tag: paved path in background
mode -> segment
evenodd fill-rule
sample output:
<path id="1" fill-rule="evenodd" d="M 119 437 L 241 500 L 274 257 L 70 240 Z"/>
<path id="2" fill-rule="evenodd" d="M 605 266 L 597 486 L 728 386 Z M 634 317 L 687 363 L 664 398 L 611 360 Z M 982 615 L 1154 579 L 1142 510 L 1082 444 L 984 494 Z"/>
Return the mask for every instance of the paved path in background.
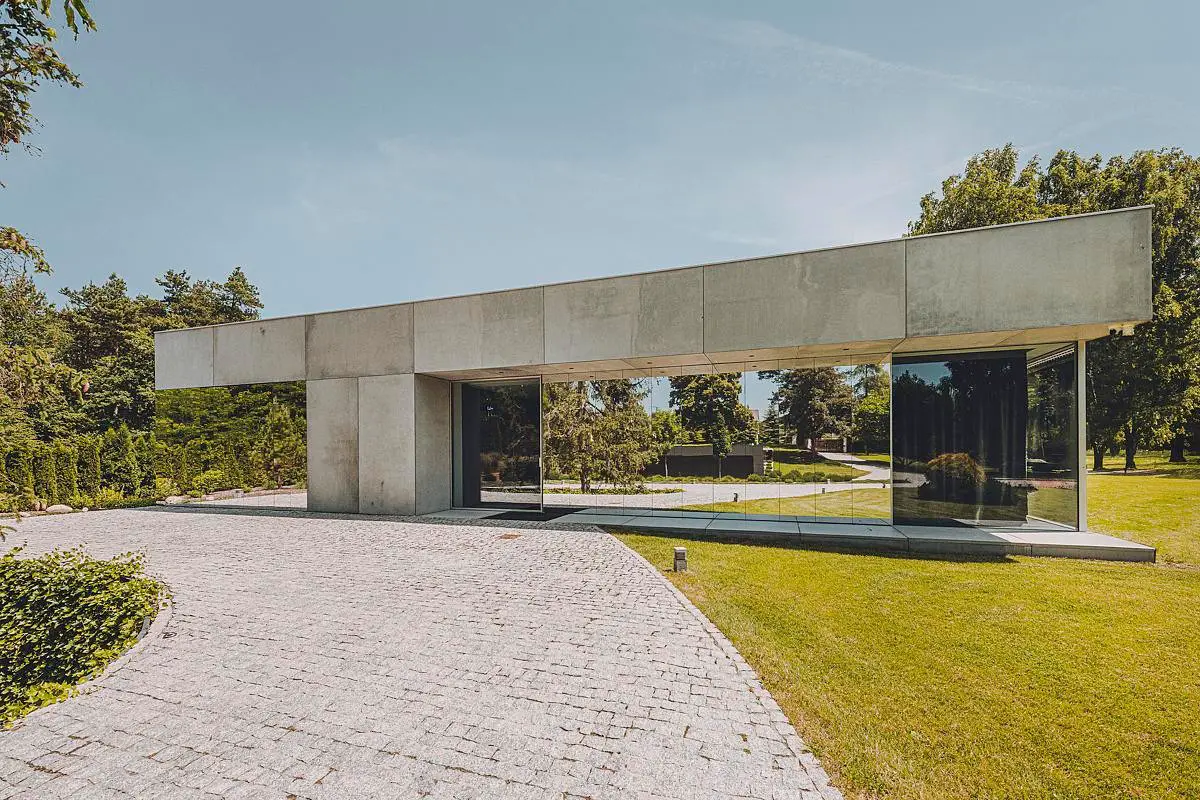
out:
<path id="1" fill-rule="evenodd" d="M 890 480 L 892 476 L 891 466 L 877 462 L 866 461 L 855 454 L 849 453 L 821 452 L 821 456 L 828 460 L 834 461 L 864 471 L 864 474 L 853 479 L 856 483 L 861 481 L 882 482 Z"/>
<path id="2" fill-rule="evenodd" d="M 102 512 L 27 520 L 8 543 L 28 542 L 30 553 L 83 542 L 97 556 L 144 549 L 150 571 L 169 582 L 176 600 L 164 630 L 151 635 L 128 660 L 77 697 L 32 714 L 13 731 L 0 732 L 0 798 L 458 798 L 788 798 L 838 797 L 781 712 L 728 642 L 655 570 L 613 538 L 596 530 L 553 531 L 515 525 L 448 525 L 366 518 L 157 509 Z"/>

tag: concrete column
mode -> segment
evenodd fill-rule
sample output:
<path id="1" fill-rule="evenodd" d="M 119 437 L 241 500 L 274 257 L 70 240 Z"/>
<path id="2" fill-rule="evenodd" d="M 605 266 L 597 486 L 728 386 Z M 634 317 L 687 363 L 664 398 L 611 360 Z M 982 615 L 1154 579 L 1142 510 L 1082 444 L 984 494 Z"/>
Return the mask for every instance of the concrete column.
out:
<path id="1" fill-rule="evenodd" d="M 357 512 L 359 508 L 359 410 L 357 377 L 307 381 L 307 439 L 308 509 L 312 511 L 335 512 Z"/>
<path id="2" fill-rule="evenodd" d="M 360 378 L 358 399 L 361 436 L 357 467 L 359 474 L 359 512 L 371 514 L 412 514 L 414 507 L 414 484 L 412 479 L 415 469 L 413 438 L 414 433 L 413 418 L 413 374 L 403 374 Z"/>
<path id="3" fill-rule="evenodd" d="M 362 513 L 405 515 L 445 510 L 451 506 L 450 427 L 450 384 L 439 378 L 409 374 L 359 378 L 358 395 L 359 445 L 357 466 L 359 491 L 357 510 Z"/>
<path id="4" fill-rule="evenodd" d="M 1078 475 L 1077 488 L 1077 526 L 1080 531 L 1088 531 L 1087 506 L 1087 471 L 1088 457 L 1086 415 L 1087 403 L 1086 380 L 1086 341 L 1080 340 L 1077 343 L 1076 368 L 1076 383 L 1077 387 L 1076 410 L 1077 436 L 1077 471 Z"/>
<path id="5" fill-rule="evenodd" d="M 418 373 L 414 378 L 415 427 L 414 443 L 416 467 L 414 478 L 415 514 L 429 513 L 450 508 L 452 494 L 451 395 L 450 382 Z"/>

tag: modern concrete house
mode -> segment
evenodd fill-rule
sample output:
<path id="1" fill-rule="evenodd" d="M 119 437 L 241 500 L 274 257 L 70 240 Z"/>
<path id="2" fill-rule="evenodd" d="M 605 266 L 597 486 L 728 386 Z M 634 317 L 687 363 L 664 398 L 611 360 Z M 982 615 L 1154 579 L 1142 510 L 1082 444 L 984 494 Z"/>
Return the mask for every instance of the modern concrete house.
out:
<path id="1" fill-rule="evenodd" d="M 549 508 L 542 490 L 542 386 L 562 382 L 878 364 L 892 376 L 892 416 L 890 507 L 836 519 L 812 515 L 677 511 L 655 505 L 569 508 L 570 520 L 673 530 L 793 533 L 814 544 L 852 542 L 904 550 L 1067 553 L 1080 546 L 1107 557 L 1153 558 L 1153 550 L 1086 533 L 1084 343 L 1151 317 L 1151 209 L 1141 208 L 520 289 L 157 333 L 156 388 L 161 390 L 303 380 L 307 385 L 308 510 L 321 512 L 481 516 Z M 500 467 L 489 461 L 485 424 L 500 392 L 508 408 L 527 421 L 519 486 L 503 486 Z"/>

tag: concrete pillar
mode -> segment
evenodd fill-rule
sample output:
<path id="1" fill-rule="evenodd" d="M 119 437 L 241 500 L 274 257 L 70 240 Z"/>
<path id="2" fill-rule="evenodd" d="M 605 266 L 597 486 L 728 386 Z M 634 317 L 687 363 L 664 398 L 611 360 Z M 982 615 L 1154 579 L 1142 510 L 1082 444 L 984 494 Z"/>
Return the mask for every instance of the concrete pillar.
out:
<path id="1" fill-rule="evenodd" d="M 359 378 L 358 395 L 359 445 L 357 466 L 359 490 L 358 509 L 361 513 L 405 515 L 444 510 L 451 506 L 450 427 L 450 383 L 436 378 L 410 374 Z"/>
<path id="2" fill-rule="evenodd" d="M 1086 380 L 1086 341 L 1081 340 L 1077 341 L 1076 367 L 1076 393 L 1077 453 L 1077 526 L 1080 531 L 1088 531 L 1087 506 L 1087 471 L 1088 457 L 1086 415 L 1087 403 Z"/>
<path id="3" fill-rule="evenodd" d="M 308 509 L 313 511 L 334 512 L 357 512 L 359 508 L 359 403 L 358 398 L 359 380 L 355 377 L 308 381 L 306 385 L 307 405 L 307 440 Z"/>
<path id="4" fill-rule="evenodd" d="M 416 464 L 414 493 L 415 513 L 428 513 L 450 509 L 452 493 L 451 395 L 449 382 L 434 377 L 418 374 L 414 376 L 415 425 L 414 445 Z"/>

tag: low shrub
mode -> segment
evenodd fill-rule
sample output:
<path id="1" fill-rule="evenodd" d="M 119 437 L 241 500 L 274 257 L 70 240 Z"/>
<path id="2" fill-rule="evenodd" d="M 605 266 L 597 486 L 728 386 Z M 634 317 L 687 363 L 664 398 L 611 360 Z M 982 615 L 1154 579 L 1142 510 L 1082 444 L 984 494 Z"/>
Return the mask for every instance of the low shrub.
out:
<path id="1" fill-rule="evenodd" d="M 960 488 L 964 490 L 973 490 L 983 486 L 987 479 L 987 474 L 981 465 L 967 453 L 945 453 L 930 459 L 926 465 L 926 477 L 932 482 Z"/>
<path id="2" fill-rule="evenodd" d="M 175 496 L 180 494 L 180 490 L 177 484 L 171 478 L 157 477 L 154 480 L 154 495 L 158 498 L 164 498 L 170 496 Z"/>
<path id="3" fill-rule="evenodd" d="M 0 557 L 0 728 L 6 728 L 25 713 L 68 696 L 75 685 L 100 673 L 110 662 L 135 643 L 144 621 L 156 615 L 163 586 L 145 574 L 141 555 L 127 554 L 108 560 L 95 560 L 79 549 L 57 551 L 35 558 L 18 558 L 18 547 Z"/>
<path id="4" fill-rule="evenodd" d="M 192 488 L 202 493 L 207 493 L 233 487 L 226 474 L 223 470 L 214 468 L 201 472 L 192 479 Z"/>

